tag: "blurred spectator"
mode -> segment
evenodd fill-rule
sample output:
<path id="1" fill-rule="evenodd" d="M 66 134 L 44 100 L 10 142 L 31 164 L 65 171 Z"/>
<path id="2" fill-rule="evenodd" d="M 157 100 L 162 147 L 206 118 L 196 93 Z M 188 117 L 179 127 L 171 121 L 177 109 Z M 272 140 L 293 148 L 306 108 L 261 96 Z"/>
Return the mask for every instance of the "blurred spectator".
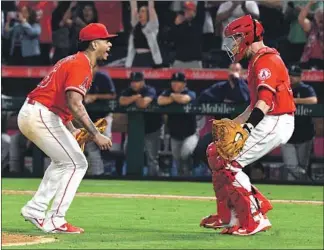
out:
<path id="1" fill-rule="evenodd" d="M 10 142 L 11 140 L 10 135 L 7 134 L 7 122 L 11 112 L 9 112 L 1 110 L 1 170 L 5 169 L 8 165 L 9 161 L 9 150 Z M 10 97 L 3 94 L 1 94 L 1 100 L 8 98 L 10 98 Z M 3 92 L 2 87 L 1 85 L 1 92 Z"/>
<path id="2" fill-rule="evenodd" d="M 282 145 L 281 149 L 282 149 L 283 160 L 287 169 L 294 175 L 296 179 L 302 178 L 306 177 L 307 170 L 313 146 L 313 142 L 315 134 L 315 130 L 313 122 L 311 116 L 295 116 L 295 129 L 292 136 L 286 145 Z M 317 99 L 316 94 L 312 86 L 306 84 L 301 81 L 301 77 L 302 71 L 300 67 L 296 65 L 292 65 L 289 69 L 290 81 L 291 81 L 294 98 L 296 104 L 317 104 Z"/>
<path id="3" fill-rule="evenodd" d="M 305 44 L 307 40 L 307 37 L 305 32 L 299 23 L 298 18 L 301 9 L 307 5 L 308 1 L 284 1 L 283 11 L 285 16 L 285 21 L 290 23 L 289 33 L 288 33 L 286 46 L 282 50 L 282 55 L 284 59 L 286 64 L 290 64 L 299 62 L 303 53 Z M 319 1 L 310 7 L 310 16 L 313 15 L 315 9 L 319 8 L 323 8 L 323 1 Z"/>
<path id="4" fill-rule="evenodd" d="M 12 65 L 39 65 L 40 47 L 39 41 L 39 37 L 41 32 L 41 28 L 36 18 L 36 12 L 29 7 L 23 6 L 16 16 L 7 15 L 7 21 L 5 25 L 4 32 L 5 37 L 10 38 L 10 50 L 9 54 L 8 63 Z"/>
<path id="5" fill-rule="evenodd" d="M 32 148 L 31 142 L 19 131 L 17 133 L 10 136 L 7 132 L 8 129 L 14 129 L 12 128 L 18 129 L 16 122 L 17 120 L 17 112 L 6 111 L 2 111 L 1 114 L 1 158 L 2 170 L 9 166 L 8 171 L 11 173 L 20 173 L 23 169 L 23 160 L 26 152 Z M 10 99 L 13 97 L 2 94 L 1 95 L 2 100 Z M 14 119 L 14 124 L 12 123 Z"/>
<path id="6" fill-rule="evenodd" d="M 265 169 L 260 160 L 246 166 L 243 170 L 250 178 L 251 179 L 257 181 L 264 180 L 266 177 Z"/>
<path id="7" fill-rule="evenodd" d="M 23 160 L 26 153 L 26 152 L 31 150 L 33 145 L 20 131 L 15 134 L 11 136 L 10 144 L 9 149 L 9 172 L 12 173 L 17 173 L 22 172 L 23 168 Z"/>
<path id="8" fill-rule="evenodd" d="M 70 33 L 69 31 L 72 26 L 72 9 L 76 6 L 77 2 L 75 1 L 72 2 L 68 1 L 60 1 L 55 9 L 52 14 L 51 24 L 52 30 L 52 41 L 54 49 L 55 49 L 52 61 L 52 64 L 54 64 L 61 59 L 69 55 L 70 49 L 70 38 L 69 40 Z"/>
<path id="9" fill-rule="evenodd" d="M 91 2 L 87 1 L 83 2 L 82 1 L 77 4 L 75 8 L 72 8 L 72 18 L 73 24 L 71 29 L 70 40 L 71 44 L 70 49 L 71 49 L 70 54 L 75 54 L 78 50 L 78 38 L 80 30 L 88 24 L 91 23 L 97 23 L 98 21 L 98 15 L 97 11 L 93 2 Z"/>
<path id="10" fill-rule="evenodd" d="M 223 2 L 224 1 L 207 1 L 206 4 L 206 12 L 207 10 L 204 27 L 205 29 L 209 19 L 208 15 L 209 16 L 210 16 L 213 26 L 213 35 L 208 35 L 205 31 L 204 34 L 204 46 L 203 51 L 209 51 L 213 49 L 215 49 L 219 50 L 221 47 L 221 40 L 222 34 L 221 27 L 221 23 L 216 23 L 215 21 L 217 12 L 220 6 Z"/>
<path id="11" fill-rule="evenodd" d="M 128 51 L 125 66 L 128 67 L 151 67 L 155 65 L 162 65 L 162 57 L 160 51 L 159 45 L 157 41 L 157 37 L 159 30 L 159 23 L 157 15 L 154 6 L 154 1 L 152 0 L 148 1 L 148 6 L 143 6 L 138 10 L 136 0 L 130 0 L 131 8 L 131 20 L 132 30 L 129 38 L 128 47 Z"/>
<path id="12" fill-rule="evenodd" d="M 199 1 L 197 5 L 193 1 L 188 1 L 184 3 L 184 11 L 177 14 L 171 33 L 171 38 L 174 39 L 175 51 L 175 60 L 173 66 L 175 68 L 202 68 L 202 47 L 203 29 L 205 18 L 205 2 Z"/>
<path id="13" fill-rule="evenodd" d="M 1 133 L 1 168 L 2 170 L 6 168 L 8 166 L 9 160 L 9 151 L 10 143 L 11 139 L 9 135 L 5 133 Z"/>
<path id="14" fill-rule="evenodd" d="M 144 141 L 144 145 L 146 153 L 148 169 L 148 176 L 159 176 L 158 152 L 160 144 L 160 135 L 162 123 L 162 116 L 157 113 L 144 113 L 145 134 Z M 122 106 L 126 106 L 134 104 L 139 108 L 143 109 L 147 108 L 152 101 L 156 98 L 156 90 L 152 87 L 145 84 L 144 76 L 142 72 L 132 72 L 130 78 L 130 86 L 121 93 L 121 97 L 119 99 L 119 104 Z"/>
<path id="15" fill-rule="evenodd" d="M 84 100 L 85 104 L 89 104 L 95 102 L 100 103 L 100 101 L 107 100 L 116 99 L 116 91 L 115 86 L 110 76 L 105 73 L 95 70 L 94 79 L 91 87 Z M 104 174 L 104 165 L 103 160 L 101 156 L 101 151 L 97 145 L 92 141 L 87 143 L 85 147 L 85 152 L 87 153 L 87 157 L 89 165 L 89 169 L 94 176 L 99 176 Z M 107 114 L 106 112 L 90 112 L 89 114 L 92 121 L 96 121 L 101 118 L 105 118 L 108 124 L 104 133 L 107 137 L 111 138 L 112 136 L 111 130 L 113 121 L 111 113 Z M 104 102 L 102 105 L 106 105 Z"/>
<path id="16" fill-rule="evenodd" d="M 207 0 L 205 3 L 205 18 L 203 28 L 203 33 L 204 35 L 209 34 L 214 34 L 214 29 L 213 20 L 211 16 L 211 14 L 209 10 L 210 4 L 209 5 Z M 206 38 L 205 36 L 204 38 Z"/>
<path id="17" fill-rule="evenodd" d="M 260 15 L 259 21 L 261 22 L 266 32 L 264 34 L 264 43 L 271 47 L 278 48 L 281 42 L 285 38 L 289 28 L 289 24 L 284 21 L 284 16 L 282 10 L 283 4 L 283 0 L 258 0 L 257 2 L 259 7 Z"/>
<path id="18" fill-rule="evenodd" d="M 41 65 L 51 65 L 51 60 L 50 56 L 52 47 L 52 30 L 51 23 L 53 9 L 54 10 L 59 2 L 53 1 L 29 1 L 29 6 L 30 6 L 35 10 L 37 14 L 37 18 L 41 27 L 42 31 L 39 38 L 40 42 L 41 58 Z M 24 1 L 19 1 L 22 2 Z"/>
<path id="19" fill-rule="evenodd" d="M 191 156 L 197 144 L 199 136 L 196 132 L 196 127 L 197 127 L 195 115 L 189 114 L 168 114 L 167 122 L 167 126 L 171 137 L 171 149 L 173 158 L 176 164 L 177 170 L 179 176 L 186 176 L 190 174 L 190 169 L 192 165 L 192 160 Z M 164 91 L 162 93 L 158 98 L 158 104 L 162 106 L 167 105 L 174 103 L 180 105 L 184 105 L 189 103 L 195 100 L 196 96 L 195 92 L 189 90 L 186 86 L 186 79 L 183 73 L 178 72 L 178 73 L 173 74 L 171 81 L 171 88 Z"/>
<path id="20" fill-rule="evenodd" d="M 249 103 L 250 99 L 248 87 L 246 80 L 242 76 L 242 66 L 238 63 L 232 63 L 229 68 L 229 73 L 228 80 L 216 83 L 211 86 L 203 91 L 200 95 L 197 100 L 198 103 Z M 212 141 L 212 136 L 211 132 L 206 134 L 200 139 L 194 152 L 194 155 L 196 162 L 202 161 L 207 164 L 206 151 L 207 147 Z M 216 116 L 213 118 L 218 119 L 224 118 L 224 114 L 220 116 Z"/>
<path id="21" fill-rule="evenodd" d="M 203 90 L 197 100 L 198 103 L 223 103 L 221 102 L 230 103 L 245 103 L 249 102 L 249 92 L 246 80 L 242 76 L 243 72 L 242 71 L 242 66 L 238 63 L 233 63 L 229 65 L 229 70 L 228 80 L 216 83 L 204 90 Z"/>
<path id="22" fill-rule="evenodd" d="M 224 29 L 227 25 L 228 24 L 235 19 L 245 15 L 250 14 L 253 18 L 258 19 L 259 17 L 259 9 L 257 3 L 254 1 L 227 1 L 223 3 L 222 3 L 219 8 L 217 12 L 216 19 L 216 23 L 222 23 L 222 28 Z M 222 54 L 220 55 L 222 58 L 220 67 L 222 68 L 226 68 L 230 65 L 230 60 L 228 56 L 224 47 L 224 38 L 222 44 L 221 50 L 222 48 Z"/>
<path id="23" fill-rule="evenodd" d="M 311 0 L 300 12 L 298 18 L 299 23 L 307 35 L 307 40 L 301 59 L 303 69 L 304 68 L 312 68 L 314 67 L 318 69 L 324 69 L 324 39 L 323 6 L 319 7 L 315 10 L 314 19 L 312 22 L 307 17 L 311 7 L 317 2 Z"/>

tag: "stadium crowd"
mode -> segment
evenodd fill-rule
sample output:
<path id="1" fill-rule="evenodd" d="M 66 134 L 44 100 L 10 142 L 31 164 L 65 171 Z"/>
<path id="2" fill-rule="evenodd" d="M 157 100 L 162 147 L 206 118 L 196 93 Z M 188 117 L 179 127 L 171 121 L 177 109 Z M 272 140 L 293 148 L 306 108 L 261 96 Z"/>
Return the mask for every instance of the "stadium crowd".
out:
<path id="1" fill-rule="evenodd" d="M 112 3 L 107 2 L 75 1 L 7 1 L 2 4 L 2 63 L 13 65 L 42 65 L 53 64 L 58 60 L 77 51 L 77 37 L 79 30 L 87 24 L 92 22 L 105 21 L 109 29 L 118 32 L 119 36 L 114 42 L 114 52 L 111 60 L 124 59 L 123 64 L 127 67 L 135 66 L 142 67 L 185 67 L 192 68 L 199 67 L 228 68 L 229 60 L 222 46 L 222 30 L 229 22 L 238 17 L 249 14 L 261 21 L 266 31 L 264 35 L 265 43 L 278 49 L 287 64 L 299 62 L 303 68 L 323 68 L 324 53 L 323 16 L 323 1 L 266 1 L 198 1 L 186 2 L 178 1 L 148 2 L 124 1 Z M 110 14 L 109 24 L 105 16 Z M 111 16 L 109 9 L 114 11 Z"/>
<path id="2" fill-rule="evenodd" d="M 160 68 L 165 67 L 179 68 L 179 72 L 175 73 L 169 81 L 170 85 L 160 90 L 147 83 L 142 72 L 136 71 L 131 74 L 128 87 L 117 93 L 114 82 L 109 76 L 97 69 L 92 87 L 84 100 L 86 104 L 102 100 L 116 99 L 121 106 L 135 105 L 139 108 L 146 108 L 153 100 L 162 106 L 174 103 L 181 105 L 192 103 L 249 103 L 249 94 L 246 81 L 243 77 L 242 70 L 247 66 L 246 62 L 232 64 L 223 48 L 222 29 L 231 21 L 238 17 L 249 14 L 261 21 L 265 29 L 264 39 L 266 44 L 277 49 L 281 54 L 289 70 L 296 104 L 317 104 L 315 89 L 301 81 L 301 69 L 324 69 L 323 1 L 193 1 L 184 2 L 178 1 L 141 1 L 121 2 L 61 1 L 55 2 L 37 1 L 33 2 L 15 1 L 2 2 L 2 65 L 52 65 L 62 58 L 77 52 L 78 48 L 77 37 L 81 28 L 92 22 L 103 22 L 106 8 L 113 8 L 114 30 L 119 36 L 113 40 L 113 50 L 107 66 Z M 145 148 L 147 175 L 158 176 L 167 174 L 161 169 L 161 152 L 169 152 L 173 159 L 174 171 L 168 174 L 181 176 L 209 174 L 207 168 L 199 173 L 191 166 L 201 166 L 201 160 L 205 161 L 205 149 L 211 141 L 211 132 L 201 133 L 210 118 L 190 114 L 174 115 L 145 114 Z M 296 118 L 296 130 L 289 143 L 281 149 L 284 164 L 294 179 L 309 179 L 308 168 L 315 134 L 314 125 L 311 117 Z M 34 146 L 19 132 L 9 136 L 2 125 L 2 167 L 13 173 L 22 171 L 22 156 Z M 228 68 L 229 76 L 227 80 L 215 83 L 198 94 L 187 85 L 186 76 L 181 72 L 181 68 Z M 100 176 L 106 174 L 104 159 L 96 145 L 89 143 L 86 148 L 91 174 Z M 263 165 L 259 162 L 247 170 L 254 178 L 263 179 L 265 175 Z M 94 113 L 92 120 L 105 116 L 109 124 L 113 124 L 113 114 Z M 14 115 L 2 112 L 3 125 Z M 109 125 L 105 134 L 111 137 L 113 128 Z M 127 135 L 123 143 L 123 152 L 127 151 Z M 307 133 L 300 132 L 307 126 Z M 127 119 L 120 114 L 119 119 Z"/>

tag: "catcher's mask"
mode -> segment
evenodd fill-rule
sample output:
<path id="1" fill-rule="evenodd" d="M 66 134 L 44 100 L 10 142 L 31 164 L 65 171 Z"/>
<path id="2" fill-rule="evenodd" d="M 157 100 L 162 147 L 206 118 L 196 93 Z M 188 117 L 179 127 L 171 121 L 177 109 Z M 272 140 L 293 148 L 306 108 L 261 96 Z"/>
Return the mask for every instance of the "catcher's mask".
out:
<path id="1" fill-rule="evenodd" d="M 263 40 L 263 34 L 264 30 L 262 25 L 256 20 L 252 19 L 251 15 L 247 15 L 236 19 L 227 25 L 224 30 L 224 47 L 232 62 L 238 62 L 244 57 L 245 53 L 248 48 L 252 43 L 257 42 Z"/>

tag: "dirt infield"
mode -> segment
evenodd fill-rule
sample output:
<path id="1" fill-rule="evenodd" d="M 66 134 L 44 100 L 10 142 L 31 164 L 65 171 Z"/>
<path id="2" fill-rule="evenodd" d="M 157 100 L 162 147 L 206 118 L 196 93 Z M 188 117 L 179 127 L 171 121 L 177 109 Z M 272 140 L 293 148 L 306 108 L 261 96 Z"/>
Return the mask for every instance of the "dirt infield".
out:
<path id="1" fill-rule="evenodd" d="M 48 243 L 53 242 L 56 240 L 53 238 L 46 238 L 42 236 L 37 236 L 18 234 L 14 234 L 3 232 L 2 233 L 2 246 L 23 246 L 30 245 Z"/>
<path id="2" fill-rule="evenodd" d="M 106 193 L 93 193 L 81 192 L 76 194 L 76 196 L 81 197 L 93 197 L 116 198 L 130 198 L 153 199 L 164 199 L 187 200 L 210 201 L 215 201 L 215 197 L 197 196 L 189 196 L 169 195 L 147 194 L 128 194 Z M 272 200 L 270 201 L 274 203 L 297 204 L 307 204 L 320 205 L 324 205 L 324 201 L 316 201 L 294 200 Z M 2 190 L 2 194 L 7 195 L 32 195 L 36 192 L 34 191 L 28 191 L 8 190 Z"/>

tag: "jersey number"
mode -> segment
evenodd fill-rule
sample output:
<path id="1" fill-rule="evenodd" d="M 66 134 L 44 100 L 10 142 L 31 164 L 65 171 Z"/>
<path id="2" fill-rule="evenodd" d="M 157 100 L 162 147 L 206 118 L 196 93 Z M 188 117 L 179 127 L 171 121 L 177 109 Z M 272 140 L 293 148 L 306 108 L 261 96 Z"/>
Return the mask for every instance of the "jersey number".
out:
<path id="1" fill-rule="evenodd" d="M 76 56 L 72 55 L 71 55 L 59 61 L 55 64 L 53 68 L 50 72 L 37 86 L 37 87 L 42 88 L 44 88 L 48 86 L 57 70 L 60 68 L 63 63 L 72 59 Z"/>

